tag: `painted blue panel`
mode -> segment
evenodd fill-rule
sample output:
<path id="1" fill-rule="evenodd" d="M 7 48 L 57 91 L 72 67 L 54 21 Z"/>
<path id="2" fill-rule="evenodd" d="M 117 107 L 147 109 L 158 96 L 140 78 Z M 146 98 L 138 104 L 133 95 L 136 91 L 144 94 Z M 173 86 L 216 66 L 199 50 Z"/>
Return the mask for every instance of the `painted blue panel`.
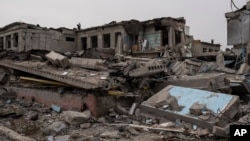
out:
<path id="1" fill-rule="evenodd" d="M 207 109 L 211 110 L 212 111 L 216 114 L 218 114 L 222 111 L 224 110 L 224 109 L 230 102 L 233 98 L 233 96 L 231 95 L 221 93 L 217 93 L 208 91 L 201 90 L 189 88 L 174 86 L 169 91 L 169 92 L 171 95 L 176 97 L 180 106 L 184 106 L 184 107 L 181 111 L 177 111 L 177 113 L 184 115 L 188 115 L 190 107 L 195 103 L 203 104 L 206 105 Z"/>

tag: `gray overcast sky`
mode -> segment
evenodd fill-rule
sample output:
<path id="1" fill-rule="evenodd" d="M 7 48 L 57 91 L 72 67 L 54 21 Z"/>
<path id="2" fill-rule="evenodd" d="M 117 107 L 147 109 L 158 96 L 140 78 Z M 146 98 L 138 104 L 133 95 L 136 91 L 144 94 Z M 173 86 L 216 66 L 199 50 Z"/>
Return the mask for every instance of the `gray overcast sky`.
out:
<path id="1" fill-rule="evenodd" d="M 194 36 L 195 39 L 199 39 L 203 41 L 210 42 L 211 38 L 215 40 L 215 43 L 219 43 L 225 47 L 227 44 L 226 20 L 224 14 L 231 11 L 230 0 L 1 0 L 0 9 L 0 27 L 2 27 L 13 22 L 20 21 L 47 27 L 55 27 L 53 28 L 62 27 L 73 28 L 80 22 L 83 28 L 101 25 L 114 21 L 118 21 L 134 19 L 141 20 L 146 20 L 163 17 L 185 17 L 187 26 L 190 26 L 190 34 Z M 240 8 L 245 5 L 247 0 L 234 0 L 237 6 Z"/>

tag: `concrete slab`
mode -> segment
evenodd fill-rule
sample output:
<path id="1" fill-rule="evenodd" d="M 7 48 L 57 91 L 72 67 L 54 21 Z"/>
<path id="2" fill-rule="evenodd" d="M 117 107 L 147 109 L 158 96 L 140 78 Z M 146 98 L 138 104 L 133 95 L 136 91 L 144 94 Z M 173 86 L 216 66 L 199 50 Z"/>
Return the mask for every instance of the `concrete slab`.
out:
<path id="1" fill-rule="evenodd" d="M 212 130 L 213 126 L 220 122 L 220 117 L 233 118 L 236 114 L 238 110 L 239 102 L 239 97 L 237 96 L 220 93 L 216 93 L 208 91 L 201 90 L 170 85 L 166 87 L 162 90 L 142 103 L 141 106 L 142 113 L 166 118 L 166 119 L 176 121 L 174 120 L 179 119 Z M 166 109 L 156 108 L 154 103 L 167 96 L 165 95 L 170 95 L 176 97 L 179 105 L 181 109 L 177 111 L 169 110 L 171 109 Z M 200 119 L 198 115 L 193 115 L 190 113 L 190 109 L 194 103 L 205 105 L 207 110 L 203 111 L 205 115 L 209 112 L 214 117 L 209 120 L 203 121 L 205 120 Z"/>

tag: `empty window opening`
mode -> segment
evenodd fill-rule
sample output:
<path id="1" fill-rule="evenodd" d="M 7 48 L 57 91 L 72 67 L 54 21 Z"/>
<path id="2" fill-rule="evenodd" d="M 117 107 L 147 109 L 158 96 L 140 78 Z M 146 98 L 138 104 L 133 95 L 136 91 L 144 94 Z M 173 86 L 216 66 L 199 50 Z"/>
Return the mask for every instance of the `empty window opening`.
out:
<path id="1" fill-rule="evenodd" d="M 14 47 L 18 47 L 18 43 L 19 41 L 18 40 L 19 36 L 18 38 L 18 33 L 14 33 L 13 38 L 14 36 L 14 42 L 13 43 Z"/>
<path id="2" fill-rule="evenodd" d="M 164 46 L 170 44 L 168 43 L 169 39 L 168 34 L 168 30 L 166 29 L 164 30 L 162 30 L 162 45 Z"/>
<path id="3" fill-rule="evenodd" d="M 207 52 L 207 48 L 203 48 L 203 52 Z"/>
<path id="4" fill-rule="evenodd" d="M 0 50 L 3 50 L 4 48 L 4 38 L 2 37 L 0 37 Z"/>
<path id="5" fill-rule="evenodd" d="M 91 39 L 91 47 L 93 48 L 97 48 L 98 44 L 98 42 L 97 38 L 98 40 L 97 36 L 92 36 Z"/>
<path id="6" fill-rule="evenodd" d="M 175 43 L 177 44 L 181 42 L 181 31 L 175 31 Z"/>
<path id="7" fill-rule="evenodd" d="M 209 52 L 213 52 L 213 49 L 209 49 Z"/>
<path id="8" fill-rule="evenodd" d="M 110 38 L 110 34 L 104 34 L 103 37 L 103 48 L 110 48 L 110 42 L 111 44 Z"/>
<path id="9" fill-rule="evenodd" d="M 75 40 L 75 38 L 71 37 L 66 37 L 66 41 L 70 42 L 74 42 Z"/>
<path id="10" fill-rule="evenodd" d="M 86 50 L 87 48 L 87 39 L 88 38 L 85 37 L 81 38 L 81 46 L 83 50 Z"/>
<path id="11" fill-rule="evenodd" d="M 5 40 L 6 42 L 6 48 L 11 48 L 11 35 L 7 35 Z"/>

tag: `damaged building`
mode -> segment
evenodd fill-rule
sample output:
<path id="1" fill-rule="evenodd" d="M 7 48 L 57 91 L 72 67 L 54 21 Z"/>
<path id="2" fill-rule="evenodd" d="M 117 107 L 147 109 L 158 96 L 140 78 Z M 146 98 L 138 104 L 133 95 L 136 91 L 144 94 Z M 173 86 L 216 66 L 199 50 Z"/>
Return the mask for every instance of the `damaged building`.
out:
<path id="1" fill-rule="evenodd" d="M 152 58 L 169 55 L 170 56 L 175 56 L 174 53 L 176 53 L 176 57 L 181 56 L 183 57 L 191 54 L 186 47 L 184 49 L 184 45 L 188 44 L 193 40 L 192 36 L 187 35 L 185 32 L 186 27 L 184 18 L 174 18 L 169 17 L 165 18 L 161 18 L 140 22 L 136 20 L 125 21 L 119 22 L 112 22 L 103 26 L 95 27 L 78 31 L 78 44 L 81 49 L 97 48 L 106 50 L 113 49 L 115 53 L 113 54 L 122 55 L 131 55 L 135 57 L 148 57 Z M 172 54 L 167 50 L 176 50 Z"/>
<path id="2" fill-rule="evenodd" d="M 72 30 L 64 28 L 50 29 L 23 23 L 14 23 L 0 29 L 1 44 L 2 50 L 0 56 L 0 81 L 1 85 L 0 92 L 0 118 L 4 119 L 0 125 L 0 132 L 12 139 L 29 141 L 30 140 L 86 140 L 90 139 L 103 140 L 117 140 L 121 139 L 134 140 L 146 140 L 147 135 L 151 136 L 148 140 L 172 139 L 191 140 L 228 138 L 230 125 L 239 123 L 246 124 L 245 120 L 249 114 L 250 107 L 247 100 L 243 96 L 248 97 L 250 92 L 249 77 L 245 74 L 249 72 L 249 65 L 243 62 L 236 68 L 235 66 L 237 55 L 219 51 L 221 45 L 199 41 L 193 41 L 193 37 L 189 35 L 184 18 L 176 18 L 166 17 L 140 22 L 136 20 L 113 22 L 100 26 L 84 29 L 79 28 Z M 206 59 L 207 54 L 214 59 Z M 230 66 L 225 62 L 230 60 Z M 205 57 L 199 60 L 200 55 Z"/>
<path id="3" fill-rule="evenodd" d="M 19 52 L 24 52 L 32 50 L 51 50 L 64 53 L 64 52 L 75 51 L 76 51 L 76 32 L 73 30 L 65 28 L 52 29 L 51 27 L 50 29 L 43 27 L 38 26 L 40 25 L 35 25 L 18 22 L 15 22 L 4 27 L 0 28 L 0 50 L 13 50 Z"/>
<path id="4" fill-rule="evenodd" d="M 38 50 L 46 50 L 51 51 L 51 50 L 63 53 L 84 50 L 92 50 L 96 53 L 100 52 L 105 54 L 118 55 L 131 55 L 135 57 L 148 57 L 153 58 L 163 56 L 171 56 L 180 57 L 191 56 L 190 49 L 186 45 L 193 40 L 192 36 L 186 35 L 188 34 L 184 32 L 188 29 L 185 25 L 185 18 L 174 18 L 168 17 L 166 18 L 160 18 L 141 22 L 136 20 L 117 22 L 114 21 L 106 25 L 83 29 L 73 30 L 65 28 L 59 28 L 57 29 L 41 27 L 38 25 L 34 25 L 18 22 L 7 25 L 0 29 L 0 49 L 9 50 L 14 50 L 19 52 L 23 51 Z M 92 53 L 89 57 L 94 56 Z"/>
<path id="5" fill-rule="evenodd" d="M 211 40 L 211 43 L 205 42 L 203 42 L 199 40 L 194 40 L 191 44 L 192 56 L 195 57 L 205 56 L 214 55 L 212 56 L 216 55 L 217 52 L 221 50 L 220 49 L 221 45 L 219 44 L 214 44 L 214 42 L 215 41 Z"/>

